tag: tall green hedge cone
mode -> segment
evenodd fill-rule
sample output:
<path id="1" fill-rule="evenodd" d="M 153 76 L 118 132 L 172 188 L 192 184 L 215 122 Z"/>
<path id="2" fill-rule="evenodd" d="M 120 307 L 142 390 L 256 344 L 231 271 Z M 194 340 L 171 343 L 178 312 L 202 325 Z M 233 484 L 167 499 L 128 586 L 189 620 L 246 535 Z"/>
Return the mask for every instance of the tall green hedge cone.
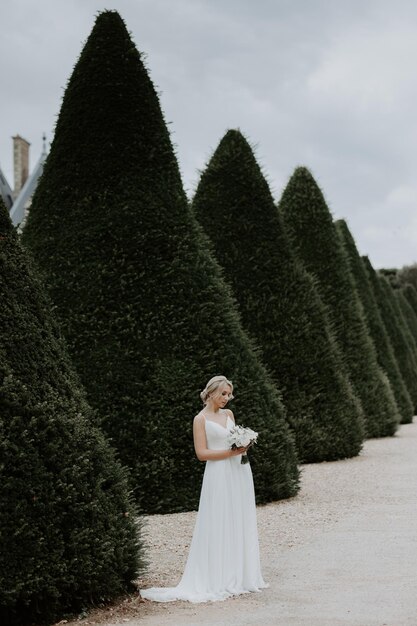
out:
<path id="1" fill-rule="evenodd" d="M 378 270 L 378 274 L 383 275 L 388 281 L 388 282 L 393 289 L 397 289 L 401 286 L 400 271 L 395 268 L 382 268 Z"/>
<path id="2" fill-rule="evenodd" d="M 267 183 L 248 143 L 238 130 L 229 130 L 221 141 L 202 176 L 193 201 L 193 210 L 213 244 L 216 257 L 220 264 L 238 302 L 244 327 L 261 348 L 263 360 L 282 392 L 290 424 L 295 434 L 299 459 L 308 462 L 338 459 L 359 454 L 363 437 L 363 416 L 350 384 L 343 372 L 340 358 L 326 318 L 326 313 L 316 291 L 313 280 L 293 254 Z"/>
<path id="3" fill-rule="evenodd" d="M 407 322 L 394 291 L 389 280 L 383 275 L 379 274 L 378 279 L 382 287 L 382 289 L 386 299 L 390 301 L 393 308 L 396 321 L 400 326 L 413 359 L 412 363 L 414 372 L 413 380 L 410 379 L 410 383 L 413 389 L 409 389 L 410 394 L 415 404 L 415 409 L 417 409 L 417 395 L 415 391 L 416 386 L 417 360 L 416 344 Z"/>
<path id="4" fill-rule="evenodd" d="M 92 425 L 91 412 L 69 360 L 60 333 L 50 315 L 51 306 L 29 265 L 12 226 L 5 205 L 0 201 L 0 388 L 0 624 L 50 623 L 68 612 L 111 599 L 129 589 L 142 564 L 142 549 L 125 473 L 102 434 Z"/>
<path id="5" fill-rule="evenodd" d="M 393 292 L 397 300 L 406 322 L 409 330 L 413 338 L 414 344 L 417 350 L 417 317 L 410 303 L 406 297 L 402 289 L 394 289 Z M 417 351 L 416 355 L 417 358 Z"/>
<path id="6" fill-rule="evenodd" d="M 203 467 L 195 458 L 192 441 L 192 418 L 200 409 L 199 392 L 211 376 L 221 373 L 231 378 L 236 385 L 236 418 L 260 432 L 259 444 L 251 455 L 259 503 L 293 495 L 297 491 L 298 473 L 295 447 L 280 398 L 241 327 L 234 301 L 208 248 L 207 241 L 190 210 L 182 185 L 177 162 L 155 89 L 120 16 L 114 11 L 101 12 L 80 56 L 66 90 L 51 149 L 23 234 L 23 242 L 30 248 L 44 274 L 75 363 L 91 403 L 103 418 L 103 426 L 116 446 L 123 462 L 131 468 L 135 495 L 142 512 L 174 512 L 197 507 Z"/>
<path id="7" fill-rule="evenodd" d="M 317 279 L 321 295 L 329 310 L 339 344 L 343 352 L 353 386 L 361 401 L 365 413 L 367 437 L 373 437 L 391 435 L 397 414 L 397 409 L 386 376 L 378 365 L 375 348 L 369 335 L 363 313 L 349 268 L 348 262 L 331 216 L 321 191 L 311 174 L 305 167 L 298 167 L 284 190 L 279 206 L 296 250 L 306 267 Z"/>
<path id="8" fill-rule="evenodd" d="M 405 283 L 401 288 L 401 289 L 408 301 L 412 307 L 415 314 L 417 315 L 417 291 L 413 285 L 408 283 L 409 284 Z"/>
<path id="9" fill-rule="evenodd" d="M 408 330 L 406 324 L 387 279 L 377 274 L 367 256 L 362 257 L 369 278 L 371 283 L 376 300 L 396 357 L 397 362 L 405 384 L 410 395 L 415 412 L 417 405 L 417 363 L 412 349 Z M 402 415 L 402 423 L 409 423 L 411 420 L 406 421 L 406 417 Z"/>
<path id="10" fill-rule="evenodd" d="M 417 295 L 417 263 L 413 263 L 412 265 L 407 266 L 403 266 L 401 269 L 397 270 L 397 286 L 405 287 L 409 285 L 413 287 Z"/>
<path id="11" fill-rule="evenodd" d="M 413 415 L 413 404 L 404 382 L 396 360 L 394 352 L 383 321 L 362 259 L 359 254 L 354 240 L 345 221 L 339 219 L 335 224 L 348 258 L 351 272 L 359 298 L 362 304 L 369 332 L 373 341 L 376 351 L 379 365 L 388 377 L 398 409 L 397 417 L 393 415 L 392 434 L 395 430 L 396 424 L 404 420 L 408 422 Z"/>

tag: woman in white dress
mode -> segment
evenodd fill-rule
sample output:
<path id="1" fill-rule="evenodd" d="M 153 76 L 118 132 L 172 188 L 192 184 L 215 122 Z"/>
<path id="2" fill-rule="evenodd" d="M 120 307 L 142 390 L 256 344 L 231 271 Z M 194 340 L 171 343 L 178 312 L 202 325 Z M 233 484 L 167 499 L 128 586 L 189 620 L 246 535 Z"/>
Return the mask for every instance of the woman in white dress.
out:
<path id="1" fill-rule="evenodd" d="M 214 376 L 200 395 L 206 407 L 194 418 L 193 430 L 195 451 L 199 460 L 206 462 L 196 523 L 184 574 L 176 588 L 151 588 L 140 592 L 143 598 L 161 602 L 180 600 L 199 602 L 222 600 L 234 595 L 257 591 L 268 586 L 263 580 L 260 565 L 254 489 L 250 463 L 241 464 L 241 455 L 246 452 L 246 448 L 230 449 L 227 436 L 235 422 L 232 411 L 224 407 L 233 397 L 233 384 L 223 376 Z"/>

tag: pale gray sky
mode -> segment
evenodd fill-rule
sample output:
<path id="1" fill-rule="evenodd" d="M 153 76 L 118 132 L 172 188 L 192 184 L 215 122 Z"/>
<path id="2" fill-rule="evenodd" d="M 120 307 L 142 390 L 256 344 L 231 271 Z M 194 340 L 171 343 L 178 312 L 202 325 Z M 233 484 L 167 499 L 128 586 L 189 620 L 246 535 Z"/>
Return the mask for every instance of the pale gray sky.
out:
<path id="1" fill-rule="evenodd" d="M 417 72 L 417 4 L 412 0 L 289 0 L 115 0 L 104 3 L 97 0 L 4 0 L 1 10 L 0 65 L 1 74 L 0 123 L 0 166 L 12 185 L 12 135 L 18 133 L 31 142 L 31 167 L 40 155 L 44 130 L 50 142 L 65 86 L 99 10 L 118 9 L 140 51 L 147 54 L 147 66 L 158 90 L 176 149 L 187 193 L 191 195 L 207 160 L 228 128 L 239 128 L 257 149 L 256 153 L 277 199 L 297 164 L 308 166 L 323 190 L 334 217 L 346 219 L 361 253 L 369 255 L 375 267 L 400 266 L 417 262 Z"/>

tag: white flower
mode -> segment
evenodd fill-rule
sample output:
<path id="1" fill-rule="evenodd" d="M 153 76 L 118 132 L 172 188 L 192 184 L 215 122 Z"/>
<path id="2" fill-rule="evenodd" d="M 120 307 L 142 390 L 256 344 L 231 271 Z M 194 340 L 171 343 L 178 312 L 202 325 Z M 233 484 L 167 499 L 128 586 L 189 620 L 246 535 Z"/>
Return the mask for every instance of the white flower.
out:
<path id="1" fill-rule="evenodd" d="M 239 425 L 234 425 L 231 429 L 228 436 L 228 442 L 231 448 L 235 448 L 246 447 L 257 442 L 258 433 L 249 428 L 244 427 Z"/>

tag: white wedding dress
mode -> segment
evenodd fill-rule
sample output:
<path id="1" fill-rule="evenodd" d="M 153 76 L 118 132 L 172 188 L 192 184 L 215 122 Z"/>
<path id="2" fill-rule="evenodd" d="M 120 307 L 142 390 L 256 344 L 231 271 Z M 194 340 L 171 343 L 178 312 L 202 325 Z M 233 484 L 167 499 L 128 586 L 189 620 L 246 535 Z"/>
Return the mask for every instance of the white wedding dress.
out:
<path id="1" fill-rule="evenodd" d="M 241 464 L 241 455 L 221 460 L 207 461 L 202 484 L 199 507 L 194 532 L 184 573 L 178 586 L 169 588 L 152 588 L 141 591 L 141 597 L 155 601 L 166 602 L 177 600 L 186 600 L 192 602 L 202 602 L 222 600 L 234 595 L 257 591 L 268 586 L 264 581 L 261 573 L 253 480 L 250 464 Z M 205 425 L 208 449 L 216 450 L 229 449 L 227 439 L 228 433 L 234 422 L 228 415 L 225 427 L 211 420 L 205 419 Z"/>

